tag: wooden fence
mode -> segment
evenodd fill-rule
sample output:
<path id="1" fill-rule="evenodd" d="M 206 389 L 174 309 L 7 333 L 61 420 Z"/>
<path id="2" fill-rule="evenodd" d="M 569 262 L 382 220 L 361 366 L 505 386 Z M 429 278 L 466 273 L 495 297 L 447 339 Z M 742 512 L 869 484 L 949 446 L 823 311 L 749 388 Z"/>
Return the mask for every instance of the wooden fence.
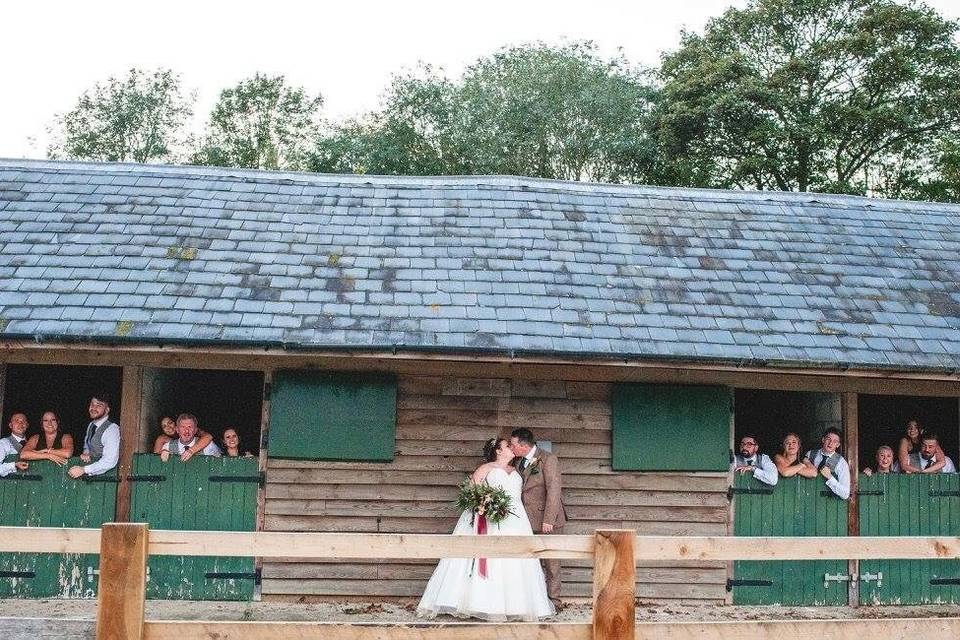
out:
<path id="1" fill-rule="evenodd" d="M 891 637 L 960 638 L 960 618 L 812 620 L 781 620 L 738 622 L 635 622 L 635 562 L 651 560 L 684 560 L 731 561 L 737 560 L 916 559 L 960 559 L 960 537 L 870 537 L 848 538 L 708 537 L 636 536 L 634 530 L 599 530 L 593 535 L 493 536 L 239 532 L 148 531 L 147 524 L 110 524 L 98 529 L 62 529 L 0 526 L 0 552 L 99 553 L 101 569 L 97 613 L 97 640 L 190 640 L 203 638 L 259 640 L 303 639 L 346 640 L 483 640 L 548 638 L 554 640 L 693 640 L 730 640 L 743 637 L 778 640 L 785 636 L 796 639 Z M 225 548 L 235 555 L 267 558 L 342 559 L 381 558 L 439 559 L 445 557 L 521 557 L 594 560 L 593 618 L 591 623 L 372 623 L 163 621 L 145 620 L 146 568 L 149 555 L 205 556 L 223 554 Z"/>

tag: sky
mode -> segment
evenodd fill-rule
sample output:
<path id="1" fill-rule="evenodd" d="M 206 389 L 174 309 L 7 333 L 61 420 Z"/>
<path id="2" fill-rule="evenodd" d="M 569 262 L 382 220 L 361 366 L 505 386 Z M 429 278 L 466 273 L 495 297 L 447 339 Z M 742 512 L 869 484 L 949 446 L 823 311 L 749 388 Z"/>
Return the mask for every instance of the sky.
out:
<path id="1" fill-rule="evenodd" d="M 83 91 L 110 76 L 124 75 L 129 68 L 170 68 L 180 73 L 185 87 L 196 92 L 194 128 L 198 130 L 221 90 L 257 72 L 286 75 L 288 81 L 324 98 L 323 116 L 336 119 L 373 110 L 392 75 L 426 61 L 456 77 L 468 64 L 505 46 L 541 41 L 553 44 L 582 39 L 595 41 L 604 57 L 614 56 L 620 48 L 629 60 L 637 65 L 656 66 L 662 52 L 676 47 L 682 29 L 700 31 L 708 19 L 732 5 L 742 6 L 746 0 L 598 0 L 573 2 L 568 0 L 488 0 L 478 3 L 425 0 L 324 2 L 320 1 L 176 0 L 141 2 L 134 0 L 36 0 L 5 3 L 0 41 L 0 157 L 46 157 L 47 129 L 58 114 L 69 110 Z M 948 18 L 960 20 L 960 0 L 926 0 Z"/>

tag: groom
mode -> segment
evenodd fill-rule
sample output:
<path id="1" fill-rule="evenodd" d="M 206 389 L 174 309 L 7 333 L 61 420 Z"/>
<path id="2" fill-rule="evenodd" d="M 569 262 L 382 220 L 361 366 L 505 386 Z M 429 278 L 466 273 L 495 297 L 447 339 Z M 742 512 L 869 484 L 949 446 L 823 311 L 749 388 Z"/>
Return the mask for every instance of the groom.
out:
<path id="1" fill-rule="evenodd" d="M 513 462 L 523 478 L 522 502 L 534 532 L 538 534 L 562 533 L 562 528 L 566 521 L 566 516 L 561 495 L 561 475 L 557 457 L 550 452 L 538 448 L 532 432 L 525 428 L 519 428 L 512 431 L 509 441 L 510 448 L 516 457 Z M 543 565 L 549 598 L 559 610 L 562 606 L 560 599 L 560 560 L 541 560 Z"/>

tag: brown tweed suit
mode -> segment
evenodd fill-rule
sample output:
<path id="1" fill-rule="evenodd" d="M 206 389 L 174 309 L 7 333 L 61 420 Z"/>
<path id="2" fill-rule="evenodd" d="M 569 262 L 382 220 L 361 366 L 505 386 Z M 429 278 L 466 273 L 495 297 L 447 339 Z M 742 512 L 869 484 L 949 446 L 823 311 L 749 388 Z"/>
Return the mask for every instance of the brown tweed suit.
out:
<path id="1" fill-rule="evenodd" d="M 543 523 L 554 524 L 553 533 L 562 533 L 562 528 L 566 521 L 566 515 L 561 496 L 561 474 L 557 456 L 537 447 L 532 461 L 528 463 L 522 474 L 523 478 L 522 502 L 534 532 L 541 535 Z M 561 584 L 559 560 L 542 560 L 549 598 L 555 602 L 559 601 Z"/>

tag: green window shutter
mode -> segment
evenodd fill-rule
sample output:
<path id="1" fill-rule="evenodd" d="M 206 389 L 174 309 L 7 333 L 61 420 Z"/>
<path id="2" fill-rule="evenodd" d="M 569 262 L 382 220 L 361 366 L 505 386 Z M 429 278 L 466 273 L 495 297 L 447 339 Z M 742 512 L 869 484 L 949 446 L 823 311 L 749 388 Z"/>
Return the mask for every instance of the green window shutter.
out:
<path id="1" fill-rule="evenodd" d="M 276 458 L 317 460 L 372 461 L 392 461 L 394 456 L 396 415 L 396 382 L 390 379 L 300 371 L 278 371 L 274 377 L 270 401 L 270 425 L 267 455 Z"/>
<path id="2" fill-rule="evenodd" d="M 614 386 L 612 400 L 612 469 L 619 471 L 723 471 L 729 468 L 730 408 L 730 393 L 726 387 L 621 384 Z"/>

